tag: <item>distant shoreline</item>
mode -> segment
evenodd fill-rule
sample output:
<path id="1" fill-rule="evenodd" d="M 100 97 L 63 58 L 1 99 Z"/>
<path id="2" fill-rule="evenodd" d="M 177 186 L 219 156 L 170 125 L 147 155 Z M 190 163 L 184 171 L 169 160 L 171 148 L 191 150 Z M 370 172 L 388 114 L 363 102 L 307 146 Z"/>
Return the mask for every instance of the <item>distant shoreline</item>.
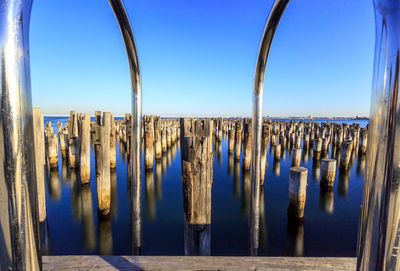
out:
<path id="1" fill-rule="evenodd" d="M 305 117 L 283 117 L 265 116 L 262 118 L 271 119 L 291 119 L 296 120 L 294 119 L 315 120 L 369 120 L 369 118 L 367 117 L 309 117 L 311 116 Z M 71 116 L 67 115 L 44 115 L 44 117 L 59 118 L 68 118 Z M 247 116 L 241 116 L 243 117 L 233 116 L 229 117 L 227 116 L 223 116 L 223 118 L 250 118 Z M 202 116 L 198 116 L 194 118 L 222 118 L 219 116 L 212 117 L 208 116 L 206 117 Z M 163 118 L 180 118 L 182 117 L 172 116 L 160 116 Z M 122 118 L 125 116 L 121 115 L 121 116 L 116 115 L 113 117 Z M 96 117 L 93 115 L 91 115 L 91 117 Z M 190 117 L 194 117 L 192 116 L 187 116 Z"/>

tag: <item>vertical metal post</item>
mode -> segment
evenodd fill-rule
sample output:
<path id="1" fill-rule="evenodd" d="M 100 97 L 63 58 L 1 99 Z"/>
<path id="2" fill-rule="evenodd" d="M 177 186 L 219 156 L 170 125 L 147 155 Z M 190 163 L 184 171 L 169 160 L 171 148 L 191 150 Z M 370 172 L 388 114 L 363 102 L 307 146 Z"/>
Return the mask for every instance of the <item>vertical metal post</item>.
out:
<path id="1" fill-rule="evenodd" d="M 266 66 L 269 52 L 275 32 L 279 23 L 280 19 L 290 0 L 276 0 L 271 11 L 266 25 L 259 50 L 255 74 L 253 98 L 252 125 L 252 134 L 253 138 L 252 145 L 251 187 L 250 225 L 250 239 L 251 255 L 257 255 L 258 246 L 259 226 L 260 198 L 261 157 L 262 125 L 262 108 L 263 90 Z"/>
<path id="2" fill-rule="evenodd" d="M 132 224 L 133 230 L 132 250 L 133 254 L 139 254 L 141 245 L 141 161 L 141 148 L 142 140 L 141 136 L 142 126 L 142 104 L 141 81 L 138 57 L 135 43 L 130 21 L 122 0 L 108 0 L 113 10 L 119 25 L 124 41 L 129 61 L 132 90 L 132 120 L 130 150 L 131 157 L 130 161 L 131 173 L 131 181 L 132 187 L 131 191 L 132 195 Z"/>
<path id="3" fill-rule="evenodd" d="M 400 122 L 399 86 L 400 66 L 400 0 L 374 0 L 376 27 L 376 40 L 374 68 L 368 137 L 363 202 L 361 213 L 357 255 L 357 270 L 400 270 L 399 256 L 400 234 Z"/>
<path id="4" fill-rule="evenodd" d="M 0 134 L 0 194 L 8 199 L 0 201 L 0 269 L 25 270 L 39 270 L 41 263 L 39 255 L 39 232 L 37 206 L 37 189 L 34 166 L 33 118 L 32 113 L 29 56 L 29 25 L 32 0 L 2 0 L 0 4 L 0 83 L 1 87 Z"/>

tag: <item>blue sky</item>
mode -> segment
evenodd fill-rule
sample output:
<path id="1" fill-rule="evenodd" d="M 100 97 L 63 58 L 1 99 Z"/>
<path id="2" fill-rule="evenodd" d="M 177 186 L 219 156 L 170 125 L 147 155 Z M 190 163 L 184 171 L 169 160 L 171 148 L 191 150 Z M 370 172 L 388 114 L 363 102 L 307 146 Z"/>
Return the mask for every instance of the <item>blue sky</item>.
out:
<path id="1" fill-rule="evenodd" d="M 255 65 L 259 46 L 268 14 L 273 4 L 272 0 L 124 0 L 133 26 L 139 57 L 142 78 L 143 100 L 143 113 L 167 116 L 250 116 Z M 375 30 L 372 0 L 291 0 L 276 33 L 270 53 L 264 90 L 263 114 L 273 116 L 369 116 Z M 92 114 L 95 110 L 110 111 L 117 115 L 130 112 L 131 100 L 129 69 L 122 37 L 107 0 L 36 0 L 33 5 L 30 28 L 31 68 L 33 104 L 48 115 L 66 115 L 71 109 Z"/>

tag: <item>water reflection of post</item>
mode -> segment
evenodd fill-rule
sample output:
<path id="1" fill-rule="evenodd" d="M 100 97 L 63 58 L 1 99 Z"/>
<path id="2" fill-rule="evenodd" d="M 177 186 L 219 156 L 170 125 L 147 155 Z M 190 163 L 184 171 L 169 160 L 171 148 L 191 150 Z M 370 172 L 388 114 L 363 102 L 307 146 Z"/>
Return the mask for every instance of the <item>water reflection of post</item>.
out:
<path id="1" fill-rule="evenodd" d="M 100 255 L 112 255 L 113 253 L 113 249 L 112 228 L 111 221 L 110 217 L 103 217 L 99 216 L 98 229 L 99 250 Z"/>
<path id="2" fill-rule="evenodd" d="M 131 189 L 132 211 L 132 255 L 140 255 L 141 253 L 142 240 L 141 237 L 142 224 L 141 213 L 141 180 L 136 180 L 132 177 L 128 179 L 130 179 Z M 129 165 L 128 163 L 128 167 L 130 167 Z"/>
<path id="3" fill-rule="evenodd" d="M 188 119 L 180 118 L 181 130 L 181 158 L 183 197 L 183 204 L 185 217 L 184 228 L 185 250 L 185 255 L 210 255 L 211 227 L 211 192 L 213 165 L 212 138 L 213 122 L 210 120 Z"/>
<path id="4" fill-rule="evenodd" d="M 69 171 L 68 163 L 67 159 L 62 159 L 62 181 L 63 183 L 67 183 L 69 181 L 68 176 L 68 169 Z"/>
<path id="5" fill-rule="evenodd" d="M 162 152 L 162 156 L 161 160 L 162 166 L 162 172 L 165 173 L 166 173 L 167 165 L 167 156 L 166 152 Z"/>
<path id="6" fill-rule="evenodd" d="M 174 159 L 176 155 L 177 150 L 177 146 L 176 141 L 171 147 L 171 153 L 172 159 Z"/>
<path id="7" fill-rule="evenodd" d="M 52 200 L 59 200 L 61 196 L 61 192 L 59 175 L 58 168 L 53 168 L 50 170 L 49 185 L 49 193 Z"/>
<path id="8" fill-rule="evenodd" d="M 172 159 L 171 154 L 171 148 L 168 148 L 167 151 L 167 163 L 169 167 L 171 164 Z"/>
<path id="9" fill-rule="evenodd" d="M 117 182 L 117 177 L 116 168 L 111 168 L 110 170 L 111 188 L 111 216 L 113 216 L 113 217 L 118 215 L 118 201 Z"/>
<path id="10" fill-rule="evenodd" d="M 243 170 L 242 173 L 242 199 L 241 210 L 243 215 L 247 217 L 249 216 L 250 206 L 250 175 L 249 171 L 245 170 Z"/>
<path id="11" fill-rule="evenodd" d="M 161 161 L 156 161 L 156 170 L 155 168 L 156 174 L 156 199 L 159 200 L 162 198 L 162 168 Z"/>
<path id="12" fill-rule="evenodd" d="M 360 176 L 364 175 L 365 165 L 365 161 L 366 155 L 360 153 L 358 159 L 357 163 L 357 167 L 356 171 L 358 176 Z"/>
<path id="13" fill-rule="evenodd" d="M 340 196 L 347 197 L 348 193 L 348 183 L 350 176 L 350 170 L 340 170 L 339 173 L 339 178 L 338 193 Z"/>
<path id="14" fill-rule="evenodd" d="M 280 176 L 280 160 L 278 160 L 274 159 L 273 166 L 273 171 L 274 175 L 279 176 Z"/>
<path id="15" fill-rule="evenodd" d="M 312 179 L 318 182 L 319 180 L 320 182 L 320 160 L 313 160 L 312 169 Z"/>
<path id="16" fill-rule="evenodd" d="M 154 219 L 156 211 L 155 208 L 154 182 L 154 178 L 153 169 L 146 169 L 145 174 L 145 178 L 146 184 L 145 182 L 146 190 L 145 189 L 146 193 L 145 192 L 146 200 L 146 214 L 149 218 Z"/>
<path id="17" fill-rule="evenodd" d="M 302 159 L 303 163 L 307 163 L 308 161 L 308 157 L 309 159 L 308 154 L 309 150 L 308 149 L 308 142 L 307 140 L 307 145 L 303 145 L 306 143 L 303 142 L 303 144 Z"/>
<path id="18" fill-rule="evenodd" d="M 80 183 L 77 178 L 78 173 L 78 169 L 76 168 L 71 168 L 70 171 L 70 178 L 71 184 L 70 182 L 71 190 L 71 199 L 72 211 L 75 217 L 80 220 L 81 218 L 81 203 L 82 205 L 80 190 Z"/>
<path id="19" fill-rule="evenodd" d="M 234 186 L 233 193 L 235 197 L 240 197 L 240 162 L 239 160 L 234 159 L 234 172 L 233 176 L 234 182 Z"/>
<path id="20" fill-rule="evenodd" d="M 259 234 L 260 242 L 260 247 L 264 247 L 264 245 L 266 242 L 266 236 L 267 230 L 265 216 L 265 211 L 264 192 L 264 188 L 263 185 L 260 189 L 260 230 Z"/>
<path id="21" fill-rule="evenodd" d="M 327 213 L 333 213 L 334 209 L 334 198 L 333 189 L 330 187 L 321 186 L 320 190 L 319 205 L 320 209 L 326 212 Z"/>
<path id="22" fill-rule="evenodd" d="M 81 186 L 82 211 L 82 215 L 83 237 L 83 242 L 86 250 L 91 251 L 93 251 L 96 247 L 96 242 L 94 229 L 95 227 L 94 222 L 93 211 L 92 198 L 91 194 L 90 185 L 89 184 L 85 184 Z"/>
<path id="23" fill-rule="evenodd" d="M 222 162 L 222 142 L 219 142 L 217 148 L 217 152 L 218 162 L 221 166 Z"/>
<path id="24" fill-rule="evenodd" d="M 233 175 L 234 171 L 234 162 L 233 155 L 232 153 L 228 153 L 228 173 L 231 177 Z"/>
<path id="25" fill-rule="evenodd" d="M 303 256 L 304 246 L 304 229 L 303 222 L 297 220 L 289 219 L 288 222 L 287 232 L 290 246 L 289 253 L 294 256 Z"/>

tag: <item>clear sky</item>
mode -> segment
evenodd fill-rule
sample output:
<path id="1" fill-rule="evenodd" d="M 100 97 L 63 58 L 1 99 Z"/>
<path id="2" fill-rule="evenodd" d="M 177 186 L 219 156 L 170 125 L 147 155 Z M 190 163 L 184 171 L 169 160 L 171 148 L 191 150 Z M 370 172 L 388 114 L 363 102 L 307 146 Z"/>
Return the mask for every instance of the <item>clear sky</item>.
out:
<path id="1" fill-rule="evenodd" d="M 273 0 L 124 0 L 134 29 L 141 70 L 143 97 L 143 113 L 167 116 L 243 116 L 251 114 L 253 82 L 257 54 L 268 14 L 273 4 Z M 270 53 L 264 90 L 263 114 L 273 116 L 368 116 L 370 103 L 375 32 L 372 0 L 291 0 L 281 20 Z M 107 0 L 34 0 L 30 28 L 31 68 L 33 104 L 48 115 L 66 115 L 72 109 L 85 113 L 92 113 L 96 110 L 110 111 L 119 116 L 131 110 L 131 91 L 129 69 L 123 42 L 118 26 Z"/>

